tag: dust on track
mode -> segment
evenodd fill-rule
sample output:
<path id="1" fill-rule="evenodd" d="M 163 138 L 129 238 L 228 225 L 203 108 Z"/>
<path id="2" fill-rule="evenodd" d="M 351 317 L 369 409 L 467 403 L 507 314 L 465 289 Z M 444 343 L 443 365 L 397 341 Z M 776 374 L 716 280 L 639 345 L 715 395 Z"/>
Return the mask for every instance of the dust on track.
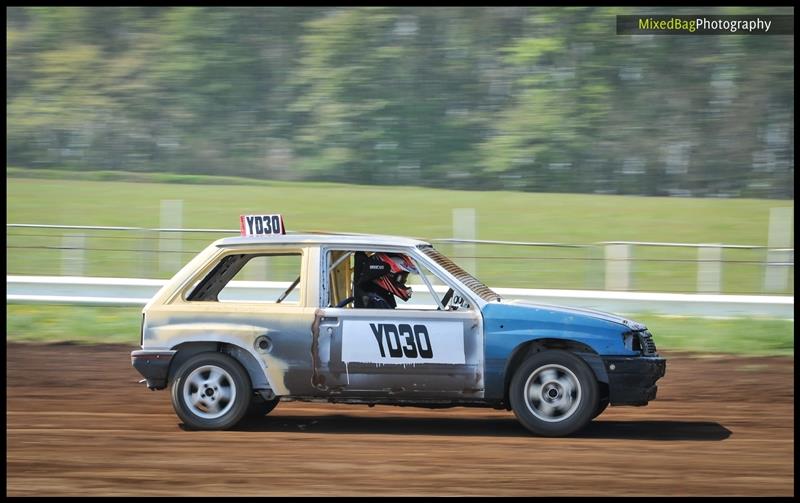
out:
<path id="1" fill-rule="evenodd" d="M 794 492 L 794 363 L 791 357 L 742 357 L 664 353 L 669 360 L 666 376 L 660 380 L 658 398 L 645 407 L 612 407 L 580 433 L 568 438 L 543 438 L 530 435 L 508 411 L 475 408 L 429 409 L 383 406 L 375 407 L 296 402 L 282 403 L 264 419 L 245 421 L 232 431 L 214 432 L 185 431 L 171 408 L 168 392 L 147 390 L 130 364 L 129 353 L 134 348 L 122 345 L 83 346 L 67 344 L 46 345 L 7 343 L 7 496 L 192 495 L 321 496 L 442 495 L 561 496 L 590 495 L 682 495 L 791 496 Z"/>

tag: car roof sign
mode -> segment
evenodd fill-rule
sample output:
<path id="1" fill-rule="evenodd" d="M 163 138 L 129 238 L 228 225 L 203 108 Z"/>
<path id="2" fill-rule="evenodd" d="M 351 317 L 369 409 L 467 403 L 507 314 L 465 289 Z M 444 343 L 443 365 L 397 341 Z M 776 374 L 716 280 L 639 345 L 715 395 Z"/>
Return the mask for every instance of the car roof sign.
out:
<path id="1" fill-rule="evenodd" d="M 241 236 L 246 237 L 277 235 L 283 235 L 286 233 L 282 215 L 278 214 L 262 214 L 258 215 L 240 215 L 240 228 Z"/>

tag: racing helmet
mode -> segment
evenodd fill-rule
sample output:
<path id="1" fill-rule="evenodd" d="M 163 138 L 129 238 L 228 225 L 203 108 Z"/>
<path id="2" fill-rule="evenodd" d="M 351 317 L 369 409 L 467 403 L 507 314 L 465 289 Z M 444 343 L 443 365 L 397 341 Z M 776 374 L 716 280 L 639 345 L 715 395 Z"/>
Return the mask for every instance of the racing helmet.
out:
<path id="1" fill-rule="evenodd" d="M 408 273 L 420 274 L 417 268 L 408 256 L 400 254 L 395 254 L 377 253 L 377 257 L 389 267 L 389 272 L 373 280 L 373 282 L 383 289 L 405 301 L 411 297 L 412 289 L 405 285 Z"/>

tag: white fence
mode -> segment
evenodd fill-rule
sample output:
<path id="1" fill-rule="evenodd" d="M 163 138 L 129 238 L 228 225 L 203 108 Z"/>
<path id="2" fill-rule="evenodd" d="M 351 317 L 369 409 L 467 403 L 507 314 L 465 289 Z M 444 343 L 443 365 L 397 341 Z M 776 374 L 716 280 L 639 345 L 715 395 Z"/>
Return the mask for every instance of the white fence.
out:
<path id="1" fill-rule="evenodd" d="M 493 288 L 502 298 L 524 300 L 539 303 L 596 309 L 618 313 L 637 313 L 644 312 L 656 314 L 713 317 L 763 317 L 785 319 L 794 319 L 794 296 L 680 294 L 660 293 L 502 288 Z M 152 279 L 43 276 L 7 276 L 7 303 L 26 303 L 143 306 L 167 280 Z M 241 281 L 232 283 L 229 288 L 236 298 L 255 300 L 275 299 L 289 286 L 290 282 Z"/>
<path id="2" fill-rule="evenodd" d="M 513 266 L 511 277 L 520 285 L 535 284 L 552 288 L 493 288 L 504 298 L 628 313 L 644 312 L 671 315 L 732 317 L 747 316 L 794 319 L 794 301 L 790 284 L 794 265 L 790 231 L 776 224 L 782 219 L 770 217 L 770 246 L 617 241 L 582 244 L 475 240 L 475 210 L 460 209 L 453 212 L 453 238 L 429 239 L 438 245 L 452 246 L 458 260 L 479 277 L 478 263 L 489 265 L 491 260 L 503 260 L 504 267 Z M 198 251 L 191 248 L 205 246 L 209 239 L 238 234 L 238 229 L 180 229 L 182 220 L 165 219 L 166 207 L 163 207 L 160 228 L 30 224 L 7 224 L 7 245 L 8 272 L 20 274 L 7 276 L 7 303 L 25 302 L 136 306 L 142 306 L 166 280 L 84 277 L 97 259 L 118 262 L 120 276 L 149 276 L 155 269 L 162 277 L 173 274 L 184 260 Z M 660 293 L 636 291 L 649 285 L 637 285 L 638 268 L 658 263 L 664 272 L 683 266 L 683 284 L 664 286 L 665 290 L 694 291 L 698 293 Z M 289 283 L 256 281 L 237 284 L 232 290 L 255 299 L 276 298 Z M 733 291 L 770 295 L 721 295 L 725 267 L 750 268 L 750 285 Z M 46 253 L 51 266 L 46 270 L 25 267 L 25 255 Z M 585 271 L 585 281 L 564 282 L 561 278 L 577 268 Z M 529 270 L 547 271 L 550 284 L 523 275 Z M 557 289 L 565 284 L 576 285 L 581 283 L 584 290 Z M 50 274 L 52 269 L 63 276 L 25 276 L 21 274 Z M 520 256 L 519 250 L 540 250 L 539 254 Z M 696 267 L 696 285 L 692 285 L 691 267 Z M 764 281 L 758 286 L 759 272 Z M 555 252 L 542 255 L 546 249 Z M 660 275 L 660 281 L 671 276 Z"/>
<path id="3" fill-rule="evenodd" d="M 514 265 L 519 273 L 513 277 L 522 279 L 528 263 L 541 270 L 552 271 L 549 284 L 527 279 L 524 284 L 534 284 L 555 288 L 564 286 L 554 268 L 559 266 L 565 275 L 581 269 L 585 271 L 585 280 L 575 285 L 589 290 L 624 291 L 647 290 L 648 284 L 637 284 L 637 268 L 659 262 L 662 268 L 683 268 L 685 274 L 695 268 L 696 282 L 682 280 L 682 284 L 661 288 L 674 291 L 695 291 L 702 294 L 718 294 L 722 292 L 726 268 L 749 268 L 751 275 L 750 286 L 737 289 L 736 293 L 767 294 L 784 294 L 793 292 L 790 286 L 793 270 L 793 248 L 783 246 L 791 240 L 774 241 L 770 246 L 727 244 L 613 241 L 586 244 L 578 244 L 483 240 L 458 238 L 429 239 L 434 243 L 454 246 L 454 257 L 477 277 L 482 277 L 477 269 L 479 263 L 488 265 L 490 260 L 503 260 L 506 266 Z M 164 275 L 174 273 L 184 261 L 208 243 L 208 239 L 239 234 L 237 229 L 188 229 L 169 227 L 155 228 L 29 224 L 7 224 L 7 230 L 23 234 L 7 232 L 7 253 L 11 258 L 36 253 L 48 253 L 48 259 L 56 270 L 38 271 L 19 267 L 19 258 L 6 260 L 11 274 L 56 274 L 60 263 L 60 274 L 66 276 L 82 276 L 88 274 L 92 261 L 103 254 L 106 260 L 124 257 L 119 263 L 127 269 L 118 271 L 121 276 L 150 276 L 154 270 Z M 521 257 L 512 250 L 522 249 L 559 251 L 552 257 L 533 256 Z M 646 250 L 674 250 L 677 254 L 682 248 L 681 256 L 646 258 Z M 500 246 L 502 257 L 485 257 L 478 253 L 478 247 L 497 250 Z M 473 235 L 458 230 L 455 220 L 458 215 L 454 212 L 454 234 Z M 43 230 L 57 235 L 24 234 Z M 728 255 L 750 253 L 747 257 L 733 259 Z M 111 241 L 124 244 L 109 245 Z"/>

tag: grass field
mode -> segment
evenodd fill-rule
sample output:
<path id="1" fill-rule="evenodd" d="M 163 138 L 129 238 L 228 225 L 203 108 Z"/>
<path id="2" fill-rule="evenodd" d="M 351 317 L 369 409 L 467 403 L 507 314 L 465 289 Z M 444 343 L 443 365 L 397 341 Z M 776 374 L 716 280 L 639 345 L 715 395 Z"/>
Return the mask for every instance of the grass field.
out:
<path id="1" fill-rule="evenodd" d="M 619 240 L 766 245 L 770 207 L 793 207 L 793 201 L 728 199 L 651 198 L 624 196 L 455 191 L 417 188 L 255 181 L 224 177 L 106 172 L 78 173 L 7 168 L 7 223 L 73 224 L 78 225 L 159 227 L 161 200 L 182 200 L 183 227 L 236 229 L 240 213 L 282 212 L 289 229 L 396 234 L 432 239 L 452 237 L 452 209 L 476 208 L 478 239 L 586 244 Z M 477 276 L 491 286 L 539 288 L 603 288 L 604 265 L 602 248 L 538 248 L 478 245 L 473 252 L 450 245 L 438 245 L 443 252 L 462 262 L 466 256 L 477 255 Z M 748 319 L 722 320 L 637 314 L 632 317 L 649 325 L 660 349 L 732 353 L 793 355 L 793 321 Z M 138 308 L 7 305 L 7 340 L 51 342 L 57 341 L 138 343 L 140 317 Z M 225 235 L 185 235 L 180 243 L 166 243 L 176 251 L 174 264 L 158 265 L 158 235 L 104 232 L 87 234 L 85 275 L 166 278 L 209 242 Z M 680 248 L 636 248 L 632 270 L 633 290 L 694 292 L 696 284 L 696 250 Z M 7 270 L 9 274 L 64 274 L 62 234 L 76 231 L 7 230 Z M 761 251 L 725 251 L 722 279 L 724 293 L 760 293 L 763 271 Z M 785 293 L 793 293 L 793 276 Z"/>
<path id="2" fill-rule="evenodd" d="M 87 180 L 78 178 L 123 178 L 127 175 L 109 172 L 102 174 L 35 171 L 7 168 L 7 223 L 24 223 L 160 227 L 161 200 L 181 200 L 183 209 L 182 227 L 237 229 L 240 213 L 282 212 L 288 229 L 396 234 L 432 239 L 453 237 L 452 210 L 456 208 L 476 208 L 477 239 L 587 244 L 618 240 L 766 245 L 770 207 L 793 207 L 793 200 L 707 199 L 506 192 L 459 191 L 404 187 L 258 181 L 197 176 L 129 174 L 130 181 Z M 602 288 L 604 284 L 603 248 L 535 248 L 478 244 L 473 251 L 452 245 L 437 246 L 458 262 L 477 255 L 477 276 L 490 286 L 541 288 Z M 212 240 L 225 235 L 185 235 L 182 243 L 170 243 L 175 263 L 158 266 L 158 236 L 115 232 L 87 232 L 85 275 L 166 278 Z M 695 292 L 697 278 L 697 253 L 694 249 L 637 247 L 633 252 L 632 289 L 644 291 Z M 7 265 L 9 274 L 68 274 L 63 267 L 63 231 L 7 230 Z M 723 253 L 722 285 L 724 293 L 762 293 L 763 251 L 730 250 Z M 793 293 L 793 271 L 787 288 L 783 293 Z M 31 173 L 43 178 L 20 178 Z"/>
<path id="3" fill-rule="evenodd" d="M 658 348 L 662 350 L 682 350 L 709 353 L 718 353 L 792 356 L 794 348 L 793 321 L 748 319 L 740 320 L 665 317 L 656 315 L 638 314 L 633 318 L 645 323 L 654 335 Z M 7 341 L 48 342 L 69 341 L 86 344 L 97 343 L 120 343 L 138 345 L 142 310 L 137 308 L 23 305 L 7 305 Z"/>

